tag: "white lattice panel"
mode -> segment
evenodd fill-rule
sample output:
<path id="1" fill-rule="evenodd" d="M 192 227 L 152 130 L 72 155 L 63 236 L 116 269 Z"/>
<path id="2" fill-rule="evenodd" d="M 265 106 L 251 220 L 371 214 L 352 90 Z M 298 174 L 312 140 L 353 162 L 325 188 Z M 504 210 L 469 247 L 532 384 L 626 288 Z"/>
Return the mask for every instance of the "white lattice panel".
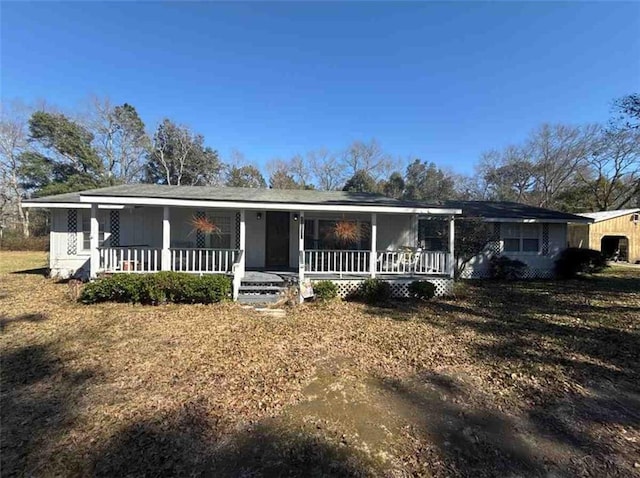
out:
<path id="1" fill-rule="evenodd" d="M 434 284 L 436 289 L 434 294 L 437 296 L 449 295 L 453 293 L 453 280 L 449 278 L 429 278 L 419 280 L 426 280 Z M 364 280 L 333 280 L 338 289 L 338 295 L 343 298 L 355 292 L 363 281 Z M 390 284 L 393 297 L 404 298 L 409 297 L 408 287 L 412 280 L 388 280 L 387 282 Z"/>
<path id="2" fill-rule="evenodd" d="M 522 271 L 522 279 L 551 279 L 555 276 L 553 270 L 547 269 L 527 267 Z M 465 279 L 480 279 L 489 278 L 489 268 L 479 269 L 475 269 L 472 267 L 467 267 L 461 272 L 460 278 Z"/>

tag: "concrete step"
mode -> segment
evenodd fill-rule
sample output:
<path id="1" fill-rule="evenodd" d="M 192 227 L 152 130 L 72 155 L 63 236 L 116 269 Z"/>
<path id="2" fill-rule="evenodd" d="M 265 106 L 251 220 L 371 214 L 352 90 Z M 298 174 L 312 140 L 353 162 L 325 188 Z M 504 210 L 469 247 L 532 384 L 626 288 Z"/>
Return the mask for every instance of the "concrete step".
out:
<path id="1" fill-rule="evenodd" d="M 262 293 L 271 292 L 278 293 L 282 292 L 287 289 L 281 286 L 273 285 L 267 286 L 257 285 L 241 285 L 239 289 L 240 293 L 245 292 L 253 292 Z"/>
<path id="2" fill-rule="evenodd" d="M 280 295 L 274 294 L 238 294 L 238 302 L 242 304 L 269 304 L 278 302 L 281 298 Z"/>

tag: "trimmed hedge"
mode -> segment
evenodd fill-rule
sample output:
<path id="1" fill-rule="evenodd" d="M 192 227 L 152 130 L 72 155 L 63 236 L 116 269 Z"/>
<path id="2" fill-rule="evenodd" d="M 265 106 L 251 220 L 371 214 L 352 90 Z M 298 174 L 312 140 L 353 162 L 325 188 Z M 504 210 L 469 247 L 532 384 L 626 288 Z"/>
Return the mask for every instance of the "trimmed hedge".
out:
<path id="1" fill-rule="evenodd" d="M 84 286 L 79 300 L 86 304 L 110 301 L 117 302 L 150 304 L 175 303 L 199 303 L 208 304 L 226 300 L 231 295 L 232 283 L 228 277 L 221 275 L 206 275 L 200 276 L 175 272 L 160 272 L 152 274 L 116 274 L 99 279 Z"/>
<path id="2" fill-rule="evenodd" d="M 503 256 L 494 256 L 490 258 L 489 269 L 490 278 L 502 280 L 513 280 L 522 278 L 523 272 L 527 266 L 524 262 Z"/>
<path id="3" fill-rule="evenodd" d="M 575 277 L 582 273 L 591 274 L 600 272 L 607 267 L 607 261 L 605 256 L 599 251 L 590 249 L 574 248 L 567 248 L 561 252 L 559 259 L 555 263 L 555 272 L 557 277 L 566 279 Z"/>
<path id="4" fill-rule="evenodd" d="M 428 281 L 415 281 L 410 283 L 408 287 L 409 295 L 414 298 L 424 300 L 429 300 L 435 296 L 436 289 L 434 284 Z"/>
<path id="5" fill-rule="evenodd" d="M 318 281 L 313 284 L 313 288 L 314 294 L 316 299 L 326 301 L 334 298 L 338 296 L 338 291 L 337 287 L 335 283 L 331 281 L 326 280 L 324 281 Z"/>

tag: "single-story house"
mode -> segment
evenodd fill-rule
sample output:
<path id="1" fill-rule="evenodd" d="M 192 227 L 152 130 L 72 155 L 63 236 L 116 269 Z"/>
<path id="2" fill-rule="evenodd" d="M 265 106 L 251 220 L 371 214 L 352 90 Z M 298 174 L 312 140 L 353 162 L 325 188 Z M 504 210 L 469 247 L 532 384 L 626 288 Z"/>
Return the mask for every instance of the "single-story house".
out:
<path id="1" fill-rule="evenodd" d="M 233 276 L 233 299 L 261 300 L 271 293 L 277 294 L 287 282 L 305 284 L 320 280 L 335 280 L 341 295 L 347 295 L 366 278 L 376 277 L 390 282 L 394 294 L 401 296 L 408 294 L 408 284 L 417 279 L 432 281 L 438 294 L 450 293 L 453 285 L 454 269 L 455 218 L 465 213 L 494 222 L 496 235 L 491 251 L 525 258 L 533 270 L 551 273 L 553 259 L 566 244 L 567 222 L 589 222 L 585 218 L 512 203 L 450 203 L 434 205 L 398 200 L 375 194 L 331 191 L 258 189 L 130 184 L 33 199 L 24 202 L 25 206 L 51 209 L 50 267 L 52 275 L 62 277 L 84 275 L 91 278 L 110 273 L 142 273 L 169 270 L 200 274 L 218 273 Z M 486 260 L 479 257 L 470 267 L 469 277 L 482 276 Z"/>
<path id="2" fill-rule="evenodd" d="M 284 283 L 323 280 L 335 280 L 342 295 L 354 290 L 363 279 L 379 277 L 389 281 L 395 294 L 406 294 L 408 284 L 417 278 L 433 281 L 441 295 L 451 290 L 453 278 L 453 233 L 446 250 L 430 251 L 417 250 L 417 222 L 421 216 L 442 218 L 453 231 L 454 217 L 461 214 L 460 209 L 395 200 L 380 195 L 337 191 L 287 190 L 130 184 L 34 199 L 24 202 L 25 206 L 51 209 L 50 267 L 52 275 L 63 277 L 83 275 L 93 278 L 105 273 L 138 273 L 168 270 L 200 274 L 216 273 L 233 275 L 233 298 L 262 299 L 269 292 L 279 292 Z"/>
<path id="3" fill-rule="evenodd" d="M 588 248 L 600 251 L 610 258 L 633 263 L 640 262 L 640 208 L 618 210 L 579 214 L 594 221 L 590 224 L 572 224 L 569 228 L 569 242 L 572 247 Z"/>

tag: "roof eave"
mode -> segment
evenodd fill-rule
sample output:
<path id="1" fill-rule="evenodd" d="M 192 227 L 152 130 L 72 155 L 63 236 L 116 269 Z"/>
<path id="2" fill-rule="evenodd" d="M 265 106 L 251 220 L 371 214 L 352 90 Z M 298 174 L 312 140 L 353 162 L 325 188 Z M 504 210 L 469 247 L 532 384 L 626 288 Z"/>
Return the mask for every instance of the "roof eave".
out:
<path id="1" fill-rule="evenodd" d="M 292 203 L 257 201 L 245 201 L 167 198 L 149 197 L 115 196 L 91 195 L 80 194 L 80 200 L 81 204 L 99 204 L 104 205 L 108 204 L 146 206 L 202 207 L 207 208 L 233 209 L 299 211 L 321 211 L 354 212 L 421 214 L 446 215 L 462 215 L 462 209 L 429 207 L 425 208 L 411 206 L 366 204 L 349 204 L 343 203 L 339 204 L 325 203 L 318 204 L 308 203 Z"/>

